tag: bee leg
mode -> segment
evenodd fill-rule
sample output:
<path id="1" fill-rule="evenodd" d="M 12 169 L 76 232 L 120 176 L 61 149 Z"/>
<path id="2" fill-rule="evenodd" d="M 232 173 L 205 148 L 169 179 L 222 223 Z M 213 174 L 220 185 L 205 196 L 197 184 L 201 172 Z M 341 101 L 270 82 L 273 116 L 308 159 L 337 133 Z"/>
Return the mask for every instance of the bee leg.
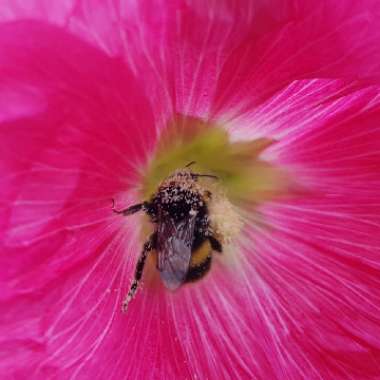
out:
<path id="1" fill-rule="evenodd" d="M 128 208 L 120 210 L 115 209 L 115 201 L 116 200 L 112 199 L 112 208 L 113 212 L 117 214 L 121 214 L 125 216 L 133 214 L 143 209 L 145 209 L 144 208 L 146 204 L 145 202 L 143 203 L 133 205 L 128 207 Z"/>
<path id="2" fill-rule="evenodd" d="M 141 279 L 147 256 L 150 251 L 154 249 L 155 245 L 156 234 L 152 234 L 147 242 L 144 243 L 143 249 L 138 260 L 135 270 L 134 278 L 132 282 L 129 290 L 125 299 L 122 304 L 122 311 L 126 313 L 129 302 L 134 298 L 137 291 L 139 283 Z"/>
<path id="3" fill-rule="evenodd" d="M 208 237 L 212 250 L 217 252 L 222 253 L 222 245 L 215 237 L 211 236 Z"/>

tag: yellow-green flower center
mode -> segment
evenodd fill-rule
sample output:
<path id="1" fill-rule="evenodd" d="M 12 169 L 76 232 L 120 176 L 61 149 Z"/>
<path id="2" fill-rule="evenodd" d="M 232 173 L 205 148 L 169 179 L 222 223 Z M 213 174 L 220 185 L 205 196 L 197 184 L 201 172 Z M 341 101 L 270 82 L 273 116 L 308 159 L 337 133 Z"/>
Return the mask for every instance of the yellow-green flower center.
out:
<path id="1" fill-rule="evenodd" d="M 191 168 L 198 173 L 211 174 L 218 177 L 218 183 L 229 200 L 234 204 L 238 206 L 250 204 L 257 204 L 270 199 L 282 190 L 284 174 L 277 168 L 260 158 L 261 153 L 276 141 L 263 137 L 255 140 L 232 142 L 226 130 L 214 124 L 204 122 L 198 119 L 181 117 L 175 120 L 166 128 L 160 137 L 156 150 L 150 163 L 144 172 L 141 191 L 143 199 L 148 199 L 157 189 L 160 183 L 177 169 L 183 168 L 191 162 L 196 162 Z"/>

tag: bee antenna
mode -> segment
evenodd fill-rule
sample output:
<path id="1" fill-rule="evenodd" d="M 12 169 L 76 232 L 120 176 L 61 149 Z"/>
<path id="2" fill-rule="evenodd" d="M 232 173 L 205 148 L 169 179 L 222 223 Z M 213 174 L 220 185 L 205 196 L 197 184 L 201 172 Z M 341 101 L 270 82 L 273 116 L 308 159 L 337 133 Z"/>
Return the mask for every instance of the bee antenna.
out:
<path id="1" fill-rule="evenodd" d="M 191 175 L 195 178 L 201 177 L 205 177 L 214 179 L 218 180 L 219 178 L 218 176 L 210 174 L 204 174 L 194 173 Z"/>
<path id="2" fill-rule="evenodd" d="M 195 164 L 196 162 L 197 161 L 192 161 L 186 165 L 184 166 L 186 167 L 190 167 L 190 166 Z"/>

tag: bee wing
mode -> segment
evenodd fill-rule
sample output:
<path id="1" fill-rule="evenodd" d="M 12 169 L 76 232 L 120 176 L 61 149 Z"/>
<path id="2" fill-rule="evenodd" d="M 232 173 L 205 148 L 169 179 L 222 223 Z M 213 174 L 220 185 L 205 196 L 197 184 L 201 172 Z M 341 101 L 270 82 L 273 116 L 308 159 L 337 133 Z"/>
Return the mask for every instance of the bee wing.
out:
<path id="1" fill-rule="evenodd" d="M 184 281 L 186 277 L 190 263 L 191 255 L 191 251 L 194 234 L 196 215 L 189 215 L 189 217 L 177 223 L 170 218 L 163 218 L 161 223 L 159 223 L 157 232 L 158 258 L 158 269 L 160 272 L 160 276 L 166 287 L 173 290 L 179 287 Z"/>

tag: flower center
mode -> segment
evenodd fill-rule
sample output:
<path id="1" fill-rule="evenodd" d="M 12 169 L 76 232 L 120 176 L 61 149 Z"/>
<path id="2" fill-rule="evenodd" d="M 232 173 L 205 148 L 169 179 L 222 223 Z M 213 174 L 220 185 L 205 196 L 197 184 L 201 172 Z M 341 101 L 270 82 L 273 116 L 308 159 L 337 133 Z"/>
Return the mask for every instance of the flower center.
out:
<path id="1" fill-rule="evenodd" d="M 219 192 L 219 198 L 225 195 L 224 210 L 228 210 L 226 200 L 237 206 L 244 207 L 248 205 L 256 205 L 264 201 L 271 199 L 283 189 L 284 181 L 284 173 L 278 168 L 260 158 L 261 153 L 276 141 L 268 138 L 233 142 L 226 130 L 215 124 L 188 117 L 177 117 L 161 134 L 155 151 L 148 167 L 144 171 L 141 190 L 143 199 L 148 199 L 154 194 L 162 181 L 169 176 L 176 170 L 184 168 L 192 162 L 191 169 L 197 173 L 216 176 L 218 181 L 211 181 L 205 177 L 203 180 Z"/>

